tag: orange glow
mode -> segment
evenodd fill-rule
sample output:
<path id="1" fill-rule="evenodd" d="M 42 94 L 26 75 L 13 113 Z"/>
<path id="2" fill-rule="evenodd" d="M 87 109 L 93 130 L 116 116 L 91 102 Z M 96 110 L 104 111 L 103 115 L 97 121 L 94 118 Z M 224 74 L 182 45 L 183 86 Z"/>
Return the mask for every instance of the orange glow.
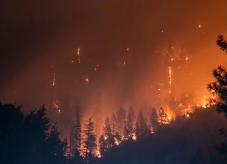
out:
<path id="1" fill-rule="evenodd" d="M 202 28 L 202 24 L 198 24 L 198 28 L 201 29 Z"/>
<path id="2" fill-rule="evenodd" d="M 132 135 L 132 140 L 136 141 L 137 139 L 136 134 L 134 132 Z"/>
<path id="3" fill-rule="evenodd" d="M 89 84 L 90 82 L 89 78 L 87 76 L 84 80 L 85 84 Z"/>
<path id="4" fill-rule="evenodd" d="M 117 147 L 120 143 L 118 140 L 119 139 L 114 138 L 115 142 L 114 142 Z"/>
<path id="5" fill-rule="evenodd" d="M 56 83 L 56 76 L 54 72 L 52 82 L 52 87 L 55 87 Z"/>
<path id="6" fill-rule="evenodd" d="M 102 157 L 101 154 L 100 150 L 98 149 L 97 148 L 95 155 L 97 158 L 101 158 Z"/>

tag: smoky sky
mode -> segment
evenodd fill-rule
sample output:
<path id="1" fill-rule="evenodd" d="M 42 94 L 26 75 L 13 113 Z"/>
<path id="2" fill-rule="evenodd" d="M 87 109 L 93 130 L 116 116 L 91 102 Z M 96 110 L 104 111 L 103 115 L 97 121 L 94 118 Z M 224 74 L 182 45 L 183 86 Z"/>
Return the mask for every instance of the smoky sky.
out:
<path id="1" fill-rule="evenodd" d="M 1 77 L 0 86 L 1 93 L 0 98 L 2 102 L 11 102 L 23 105 L 26 108 L 31 109 L 42 104 L 50 104 L 53 98 L 59 101 L 63 109 L 60 118 L 65 125 L 66 120 L 71 119 L 76 104 L 80 104 L 86 112 L 110 113 L 115 107 L 133 105 L 139 108 L 147 107 L 158 101 L 157 89 L 161 87 L 166 91 L 168 87 L 168 56 L 166 52 L 171 46 L 184 57 L 189 56 L 189 63 L 186 67 L 175 62 L 174 71 L 175 93 L 179 96 L 184 93 L 193 94 L 188 92 L 192 90 L 205 90 L 207 84 L 212 78 L 211 72 L 217 65 L 226 63 L 225 57 L 214 44 L 218 34 L 227 34 L 226 11 L 227 4 L 226 0 L 211 1 L 203 0 L 83 0 L 69 0 L 65 1 L 55 0 L 35 0 L 31 1 L 25 0 L 18 1 L 14 0 L 1 1 L 0 20 L 0 73 Z M 81 64 L 71 63 L 78 47 L 81 47 Z M 130 49 L 127 55 L 127 66 L 122 66 L 122 58 L 126 48 Z M 50 84 L 54 73 L 56 74 L 56 89 L 52 88 Z M 93 70 L 96 64 L 101 65 L 97 73 Z M 85 77 L 89 77 L 90 82 L 87 86 L 84 82 Z M 197 28 L 200 23 L 203 28 Z"/>

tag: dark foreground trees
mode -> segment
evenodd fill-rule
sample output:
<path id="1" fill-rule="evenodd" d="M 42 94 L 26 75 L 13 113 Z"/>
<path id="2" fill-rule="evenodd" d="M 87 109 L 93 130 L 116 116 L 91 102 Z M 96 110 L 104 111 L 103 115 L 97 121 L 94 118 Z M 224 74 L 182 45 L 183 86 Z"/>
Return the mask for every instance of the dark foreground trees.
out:
<path id="1" fill-rule="evenodd" d="M 3 164 L 53 164 L 62 164 L 66 162 L 65 153 L 66 143 L 62 142 L 59 138 L 59 134 L 57 130 L 55 124 L 52 128 L 46 116 L 44 107 L 25 115 L 21 112 L 21 108 L 10 104 L 0 104 L 0 163 Z"/>

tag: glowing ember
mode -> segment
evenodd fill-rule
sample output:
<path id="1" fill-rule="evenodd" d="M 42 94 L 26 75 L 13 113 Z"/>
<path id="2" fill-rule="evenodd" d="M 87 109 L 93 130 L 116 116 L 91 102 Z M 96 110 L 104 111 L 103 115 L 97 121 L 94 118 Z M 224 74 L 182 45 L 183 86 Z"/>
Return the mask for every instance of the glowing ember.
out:
<path id="1" fill-rule="evenodd" d="M 100 69 L 100 65 L 98 64 L 96 64 L 94 68 L 95 73 L 96 72 Z"/>
<path id="2" fill-rule="evenodd" d="M 123 55 L 123 65 L 126 65 L 127 64 L 127 60 L 128 54 L 130 50 L 130 48 L 126 48 L 125 51 L 125 53 Z"/>
<path id="3" fill-rule="evenodd" d="M 89 84 L 90 82 L 89 78 L 87 76 L 84 80 L 85 84 Z"/>
<path id="4" fill-rule="evenodd" d="M 119 139 L 114 138 L 115 141 L 114 142 L 117 147 L 120 143 L 118 140 Z"/>
<path id="5" fill-rule="evenodd" d="M 172 92 L 172 67 L 170 66 L 169 65 L 168 70 L 169 84 L 169 94 L 173 93 Z"/>
<path id="6" fill-rule="evenodd" d="M 190 118 L 190 114 L 188 112 L 186 115 L 186 118 Z"/>
<path id="7" fill-rule="evenodd" d="M 185 58 L 186 63 L 188 60 L 189 62 L 189 57 L 188 56 L 186 57 Z"/>
<path id="8" fill-rule="evenodd" d="M 132 136 L 132 140 L 136 141 L 137 139 L 135 132 Z"/>
<path id="9" fill-rule="evenodd" d="M 59 101 L 55 100 L 54 100 L 52 104 L 52 108 L 55 110 L 60 113 L 61 111 L 60 104 L 59 106 Z"/>
<path id="10" fill-rule="evenodd" d="M 81 63 L 80 56 L 80 50 L 82 49 L 78 48 L 77 49 L 77 63 L 80 64 Z"/>
<path id="11" fill-rule="evenodd" d="M 73 58 L 71 62 L 74 63 L 76 61 L 79 65 L 81 62 L 80 55 L 81 57 L 80 53 L 81 49 L 79 48 L 77 48 L 76 51 L 76 57 L 74 59 Z"/>
<path id="12" fill-rule="evenodd" d="M 95 154 L 97 158 L 101 158 L 102 157 L 100 151 L 101 150 L 96 150 L 96 153 Z"/>
<path id="13" fill-rule="evenodd" d="M 202 24 L 198 24 L 198 28 L 201 29 L 202 28 Z"/>
<path id="14" fill-rule="evenodd" d="M 52 82 L 52 87 L 55 87 L 56 83 L 56 76 L 54 72 Z"/>

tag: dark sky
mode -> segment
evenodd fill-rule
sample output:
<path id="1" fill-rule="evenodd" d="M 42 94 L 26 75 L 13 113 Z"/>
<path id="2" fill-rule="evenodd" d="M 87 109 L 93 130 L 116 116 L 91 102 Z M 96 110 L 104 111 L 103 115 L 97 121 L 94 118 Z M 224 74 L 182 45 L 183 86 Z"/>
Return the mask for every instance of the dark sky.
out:
<path id="1" fill-rule="evenodd" d="M 61 116 L 57 116 L 63 124 L 72 118 L 76 103 L 83 106 L 84 112 L 92 112 L 109 113 L 121 105 L 127 107 L 131 105 L 141 109 L 151 105 L 159 105 L 166 101 L 168 86 L 168 69 L 170 57 L 174 57 L 173 74 L 174 95 L 179 97 L 185 94 L 192 94 L 198 97 L 204 94 L 207 84 L 212 78 L 211 72 L 217 65 L 226 63 L 226 59 L 214 44 L 218 34 L 223 34 L 227 36 L 226 10 L 227 4 L 226 0 L 138 0 L 69 0 L 65 1 L 55 0 L 41 0 L 37 1 L 21 0 L 7 0 L 0 3 L 0 73 L 1 77 L 0 86 L 0 100 L 4 102 L 13 102 L 23 105 L 27 110 L 43 104 L 50 105 L 53 100 L 57 100 L 62 108 Z M 71 63 L 76 54 L 76 48 L 81 47 L 81 64 Z M 50 87 L 54 72 L 56 76 L 56 88 Z M 126 58 L 127 64 L 123 65 L 123 58 L 127 47 L 129 51 Z M 161 98 L 157 96 L 159 87 L 163 90 Z M 96 64 L 101 65 L 97 73 L 93 70 Z M 89 85 L 84 81 L 85 77 L 89 78 Z M 189 57 L 189 63 L 184 62 L 185 57 Z"/>

